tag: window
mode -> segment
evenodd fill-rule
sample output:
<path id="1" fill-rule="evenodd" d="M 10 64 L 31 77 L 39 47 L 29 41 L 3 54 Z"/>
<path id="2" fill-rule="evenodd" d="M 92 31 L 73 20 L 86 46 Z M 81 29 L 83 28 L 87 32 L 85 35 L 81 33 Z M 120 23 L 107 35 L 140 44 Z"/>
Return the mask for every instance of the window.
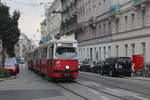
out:
<path id="1" fill-rule="evenodd" d="M 102 48 L 104 49 L 104 61 L 106 58 L 106 47 Z"/>
<path id="2" fill-rule="evenodd" d="M 49 47 L 49 58 L 52 59 L 53 57 L 53 47 Z"/>
<path id="3" fill-rule="evenodd" d="M 127 30 L 128 18 L 129 17 L 125 16 L 125 31 L 127 31 Z"/>
<path id="4" fill-rule="evenodd" d="M 58 58 L 69 59 L 73 59 L 77 58 L 77 54 L 74 48 L 58 47 L 56 50 L 56 55 L 55 53 L 57 59 Z"/>
<path id="5" fill-rule="evenodd" d="M 116 25 L 116 33 L 119 33 L 119 19 L 115 21 Z"/>
<path id="6" fill-rule="evenodd" d="M 101 22 L 99 25 L 99 33 L 101 36 Z"/>
<path id="7" fill-rule="evenodd" d="M 131 44 L 132 55 L 136 54 L 135 53 L 135 44 Z"/>
<path id="8" fill-rule="evenodd" d="M 98 53 L 96 47 L 95 48 L 95 52 L 94 50 L 95 54 L 95 59 L 98 60 Z"/>
<path id="9" fill-rule="evenodd" d="M 134 29 L 134 25 L 135 19 L 135 14 L 132 14 L 131 17 L 132 17 L 131 21 L 132 19 L 131 23 L 132 21 L 132 29 Z"/>
<path id="10" fill-rule="evenodd" d="M 119 46 L 117 44 L 115 48 L 116 48 L 116 57 L 119 57 Z"/>
<path id="11" fill-rule="evenodd" d="M 42 54 L 42 58 L 47 58 L 47 47 L 43 48 Z"/>
<path id="12" fill-rule="evenodd" d="M 109 46 L 108 49 L 108 56 L 111 57 L 111 46 Z"/>
<path id="13" fill-rule="evenodd" d="M 101 57 L 101 47 L 99 47 L 99 60 L 103 59 Z"/>
<path id="14" fill-rule="evenodd" d="M 140 44 L 142 44 L 142 54 L 145 60 L 146 54 L 146 43 L 144 42 Z"/>
<path id="15" fill-rule="evenodd" d="M 125 57 L 128 57 L 128 46 L 129 45 L 125 44 Z"/>
<path id="16" fill-rule="evenodd" d="M 111 22 L 108 22 L 108 34 L 111 34 L 112 30 L 112 26 Z"/>
<path id="17" fill-rule="evenodd" d="M 89 48 L 87 48 L 87 57 L 89 60 Z"/>
<path id="18" fill-rule="evenodd" d="M 142 25 L 144 28 L 145 24 L 145 10 L 143 10 L 142 13 Z"/>
<path id="19" fill-rule="evenodd" d="M 106 32 L 106 24 L 104 22 L 103 27 L 103 34 L 107 33 Z"/>
<path id="20" fill-rule="evenodd" d="M 93 57 L 93 50 L 94 49 L 90 48 L 90 58 L 92 61 Z"/>

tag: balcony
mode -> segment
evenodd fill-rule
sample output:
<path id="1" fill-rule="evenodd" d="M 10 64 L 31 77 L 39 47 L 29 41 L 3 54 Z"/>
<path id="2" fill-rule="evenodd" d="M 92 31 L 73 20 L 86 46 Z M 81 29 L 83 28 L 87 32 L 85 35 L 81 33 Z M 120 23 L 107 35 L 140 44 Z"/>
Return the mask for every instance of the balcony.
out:
<path id="1" fill-rule="evenodd" d="M 117 5 L 113 5 L 113 6 L 109 8 L 109 13 L 111 14 L 115 14 L 119 12 L 120 10 L 120 5 L 118 3 Z"/>
<path id="2" fill-rule="evenodd" d="M 92 17 L 91 17 L 88 22 L 89 22 L 89 24 L 92 28 L 96 28 L 96 19 Z"/>
<path id="3" fill-rule="evenodd" d="M 147 5 L 150 4 L 150 0 L 132 0 L 133 2 L 134 8 L 135 6 L 135 11 L 141 10 L 144 11 Z"/>
<path id="4" fill-rule="evenodd" d="M 145 4 L 150 3 L 150 0 L 132 0 L 133 4 L 136 6 L 143 4 Z"/>
<path id="5" fill-rule="evenodd" d="M 133 3 L 136 4 L 142 1 L 143 0 L 132 0 Z"/>

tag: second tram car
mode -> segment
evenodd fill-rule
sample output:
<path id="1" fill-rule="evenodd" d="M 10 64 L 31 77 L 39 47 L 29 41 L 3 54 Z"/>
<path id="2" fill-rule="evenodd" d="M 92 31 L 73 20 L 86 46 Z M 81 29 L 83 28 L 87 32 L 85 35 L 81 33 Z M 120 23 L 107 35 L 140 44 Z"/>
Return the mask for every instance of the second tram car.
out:
<path id="1" fill-rule="evenodd" d="M 30 69 L 34 70 L 43 74 L 49 77 L 56 79 L 72 79 L 72 80 L 77 78 L 78 76 L 78 63 L 77 46 L 77 41 L 67 36 L 60 38 L 60 40 L 52 40 L 42 45 L 37 48 L 32 52 L 30 54 L 30 58 L 28 62 L 29 68 Z"/>

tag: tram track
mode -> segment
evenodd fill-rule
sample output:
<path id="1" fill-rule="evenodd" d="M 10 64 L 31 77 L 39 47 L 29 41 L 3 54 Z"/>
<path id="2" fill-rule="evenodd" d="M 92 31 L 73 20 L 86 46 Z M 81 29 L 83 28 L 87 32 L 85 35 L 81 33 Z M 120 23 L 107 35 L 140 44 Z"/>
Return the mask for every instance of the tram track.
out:
<path id="1" fill-rule="evenodd" d="M 121 100 L 129 100 L 127 99 L 116 95 L 110 94 L 112 93 L 105 92 L 96 88 L 92 87 L 93 86 L 88 86 L 78 82 L 75 82 L 78 84 L 85 87 L 95 90 L 99 92 L 110 96 L 115 97 Z"/>
<path id="2" fill-rule="evenodd" d="M 79 97 L 85 100 L 90 100 L 90 99 L 76 92 L 71 89 L 67 88 L 59 83 L 55 83 L 58 84 L 56 85 L 64 89 L 69 92 L 72 92 L 70 93 L 74 94 Z"/>
<path id="3" fill-rule="evenodd" d="M 101 84 L 105 86 L 109 86 L 110 87 L 119 89 L 128 91 L 139 94 L 144 95 L 148 97 L 150 97 L 150 95 L 148 93 L 144 93 L 142 92 L 136 91 L 122 87 L 121 87 L 114 85 L 108 83 L 110 82 L 101 82 L 97 80 L 97 81 L 93 79 L 82 76 L 79 77 L 82 79 L 91 80 L 91 81 Z"/>

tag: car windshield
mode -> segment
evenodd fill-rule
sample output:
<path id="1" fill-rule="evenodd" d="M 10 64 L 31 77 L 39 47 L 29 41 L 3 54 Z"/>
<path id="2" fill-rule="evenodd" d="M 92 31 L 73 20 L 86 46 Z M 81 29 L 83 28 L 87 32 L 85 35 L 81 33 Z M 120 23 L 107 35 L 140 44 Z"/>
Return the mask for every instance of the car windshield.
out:
<path id="1" fill-rule="evenodd" d="M 89 61 L 83 61 L 82 64 L 91 64 L 91 62 Z"/>
<path id="2" fill-rule="evenodd" d="M 115 58 L 108 58 L 110 59 L 106 59 L 106 64 L 111 64 L 117 61 L 116 60 Z"/>
<path id="3" fill-rule="evenodd" d="M 75 48 L 61 47 L 59 47 L 58 49 L 57 47 L 56 54 L 55 53 L 56 57 L 57 58 L 70 59 L 76 59 L 77 58 L 77 54 L 75 50 Z"/>
<path id="4" fill-rule="evenodd" d="M 118 62 L 127 63 L 131 63 L 131 59 L 128 57 L 120 57 L 119 59 L 118 57 Z"/>

